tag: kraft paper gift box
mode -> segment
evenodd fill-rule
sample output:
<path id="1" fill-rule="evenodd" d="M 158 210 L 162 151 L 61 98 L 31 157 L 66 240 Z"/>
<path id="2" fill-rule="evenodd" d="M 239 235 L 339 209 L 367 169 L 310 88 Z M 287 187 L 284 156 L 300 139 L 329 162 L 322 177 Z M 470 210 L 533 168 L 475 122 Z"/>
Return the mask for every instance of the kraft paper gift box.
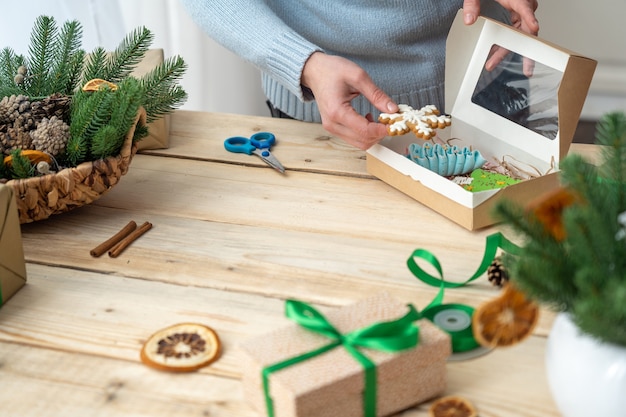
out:
<path id="1" fill-rule="evenodd" d="M 26 283 L 26 271 L 22 243 L 20 226 L 14 194 L 11 188 L 0 184 L 0 307 Z"/>
<path id="2" fill-rule="evenodd" d="M 269 391 L 273 404 L 273 416 L 278 417 L 364 417 L 364 367 L 341 345 L 321 354 L 271 373 L 268 380 Z M 451 343 L 449 335 L 425 319 L 412 323 L 419 328 L 419 340 L 415 347 L 395 352 L 385 352 L 373 349 L 359 348 L 360 352 L 374 363 L 377 381 L 376 390 L 376 416 L 386 416 L 400 411 L 441 394 L 446 388 L 446 361 L 451 353 Z M 268 334 L 258 336 L 240 345 L 244 393 L 249 402 L 263 415 L 268 414 L 262 375 L 263 369 L 302 354 L 313 351 L 329 343 L 329 339 L 293 323 Z M 327 320 L 342 334 L 380 322 L 395 320 L 407 314 L 408 306 L 386 294 L 382 294 L 323 314 Z"/>
<path id="3" fill-rule="evenodd" d="M 373 175 L 469 230 L 475 230 L 495 223 L 492 213 L 495 205 L 504 198 L 522 205 L 539 194 L 558 187 L 558 163 L 568 152 L 596 65 L 595 61 L 490 19 L 480 17 L 475 24 L 468 26 L 463 23 L 462 11 L 459 11 L 448 35 L 446 47 L 445 91 L 445 113 L 451 115 L 452 126 L 437 131 L 441 140 L 457 146 L 479 151 L 489 161 L 506 161 L 523 172 L 539 173 L 530 179 L 502 188 L 472 192 L 408 159 L 405 155 L 407 147 L 412 143 L 424 144 L 412 134 L 387 137 L 367 151 L 367 170 Z M 508 57 L 492 71 L 485 71 L 485 64 L 494 46 L 499 46 L 515 53 L 516 61 Z M 522 77 L 523 60 L 534 64 L 534 73 L 529 77 Z M 509 80 L 504 79 L 505 74 L 513 74 Z M 514 108 L 524 102 L 524 109 Z M 498 99 L 505 104 L 496 106 Z"/>
<path id="4" fill-rule="evenodd" d="M 169 147 L 170 125 L 170 115 L 168 114 L 148 124 L 149 135 L 138 142 L 138 151 L 145 150 L 165 149 Z M 149 49 L 146 53 L 142 61 L 136 66 L 131 75 L 140 77 L 153 70 L 156 66 L 161 64 L 164 60 L 164 53 L 163 49 Z"/>

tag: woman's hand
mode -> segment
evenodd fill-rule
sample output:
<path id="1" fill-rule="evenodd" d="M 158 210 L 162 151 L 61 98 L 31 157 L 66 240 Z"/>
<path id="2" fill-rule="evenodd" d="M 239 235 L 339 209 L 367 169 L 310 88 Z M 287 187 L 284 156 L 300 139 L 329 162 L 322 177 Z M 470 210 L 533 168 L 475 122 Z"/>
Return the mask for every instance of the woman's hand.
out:
<path id="1" fill-rule="evenodd" d="M 495 0 L 510 12 L 512 26 L 532 35 L 537 35 L 539 30 L 539 24 L 535 16 L 535 12 L 538 6 L 537 0 Z M 463 11 L 464 9 L 464 22 L 469 25 L 473 24 L 480 14 L 480 0 L 464 0 Z M 486 70 L 492 70 L 510 52 L 503 48 L 498 48 L 491 56 L 486 64 Z M 528 76 L 532 75 L 534 64 L 530 59 L 524 59 L 524 73 Z"/>
<path id="2" fill-rule="evenodd" d="M 361 94 L 381 112 L 398 112 L 398 107 L 387 94 L 377 87 L 366 72 L 359 66 L 348 59 L 319 52 L 315 52 L 308 59 L 303 69 L 301 83 L 312 91 L 319 109 L 323 126 L 327 131 L 360 149 L 366 150 L 387 135 L 387 129 L 385 125 L 375 122 L 370 114 L 365 117 L 357 113 L 350 102 Z"/>

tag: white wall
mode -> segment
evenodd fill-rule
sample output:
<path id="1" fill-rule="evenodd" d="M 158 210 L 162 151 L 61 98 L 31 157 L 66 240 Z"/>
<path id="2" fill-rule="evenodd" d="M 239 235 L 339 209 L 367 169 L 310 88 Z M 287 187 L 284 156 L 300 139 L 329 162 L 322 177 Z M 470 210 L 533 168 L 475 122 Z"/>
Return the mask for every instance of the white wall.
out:
<path id="1" fill-rule="evenodd" d="M 182 83 L 189 94 L 185 109 L 260 115 L 268 115 L 260 85 L 258 71 L 208 38 L 194 23 L 177 0 L 30 0 L 27 7 L 10 7 L 0 15 L 0 48 L 9 46 L 21 53 L 25 53 L 34 19 L 41 14 L 52 15 L 60 22 L 70 19 L 78 19 L 84 26 L 84 48 L 90 50 L 98 44 L 112 50 L 128 32 L 141 25 L 148 27 L 156 36 L 152 47 L 164 48 L 166 56 L 180 54 L 190 66 Z M 599 64 L 583 113 L 583 118 L 595 119 L 607 111 L 620 109 L 626 111 L 626 11 L 626 0 L 601 0 L 591 3 L 587 0 L 539 0 L 540 5 L 537 13 L 541 24 L 541 37 L 598 60 Z"/>
<path id="2" fill-rule="evenodd" d="M 598 64 L 587 100 L 583 109 L 583 118 L 596 119 L 608 111 L 621 110 L 626 111 L 626 0 L 598 0 L 591 2 L 587 0 L 540 0 L 537 15 L 541 25 L 540 36 L 557 44 L 597 60 Z"/>

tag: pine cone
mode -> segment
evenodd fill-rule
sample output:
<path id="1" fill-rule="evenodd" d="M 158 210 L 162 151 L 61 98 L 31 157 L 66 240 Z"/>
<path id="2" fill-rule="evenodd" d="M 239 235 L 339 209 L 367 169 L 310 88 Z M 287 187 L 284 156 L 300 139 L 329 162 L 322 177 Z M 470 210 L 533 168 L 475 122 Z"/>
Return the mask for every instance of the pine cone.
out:
<path id="1" fill-rule="evenodd" d="M 55 115 L 50 118 L 45 118 L 40 121 L 36 129 L 30 132 L 30 136 L 32 139 L 32 146 L 35 150 L 39 150 L 47 153 L 55 157 L 63 153 L 70 135 L 69 130 L 69 125 Z"/>
<path id="2" fill-rule="evenodd" d="M 57 93 L 40 100 L 31 103 L 31 113 L 33 118 L 37 121 L 47 118 L 49 119 L 54 116 L 66 122 L 69 122 L 70 107 L 71 97 Z"/>
<path id="3" fill-rule="evenodd" d="M 20 114 L 30 111 L 31 105 L 28 97 L 23 95 L 11 95 L 13 96 L 3 98 L 0 102 L 0 124 L 4 124 L 8 125 L 13 124 Z"/>
<path id="4" fill-rule="evenodd" d="M 492 262 L 488 268 L 487 273 L 488 280 L 495 286 L 502 287 L 505 283 L 509 281 L 509 277 L 507 272 L 502 263 L 500 257 L 496 257 Z"/>
<path id="5" fill-rule="evenodd" d="M 13 150 L 18 148 L 23 149 L 30 149 L 31 139 L 28 132 L 36 127 L 36 122 L 31 113 L 31 104 L 28 97 L 23 95 L 13 96 L 3 98 L 0 102 L 0 153 L 7 155 Z"/>
<path id="6" fill-rule="evenodd" d="M 8 156 L 13 150 L 18 149 L 30 149 L 32 140 L 30 135 L 28 131 L 23 130 L 19 128 L 9 127 L 6 132 L 0 132 L 0 149 L 1 153 Z"/>

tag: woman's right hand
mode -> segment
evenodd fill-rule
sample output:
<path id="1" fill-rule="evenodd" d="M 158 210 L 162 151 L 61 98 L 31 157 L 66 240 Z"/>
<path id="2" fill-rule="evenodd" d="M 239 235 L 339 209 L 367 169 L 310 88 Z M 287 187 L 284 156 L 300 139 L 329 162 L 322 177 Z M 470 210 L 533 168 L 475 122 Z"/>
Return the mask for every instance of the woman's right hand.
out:
<path id="1" fill-rule="evenodd" d="M 341 57 L 329 55 L 322 52 L 315 52 L 310 56 L 305 65 L 302 73 L 301 84 L 311 90 L 317 103 L 320 113 L 323 127 L 330 133 L 337 136 L 356 147 L 365 150 L 372 146 L 387 135 L 387 129 L 385 125 L 374 121 L 370 114 L 365 116 L 358 114 L 352 106 L 350 102 L 361 94 L 381 112 L 398 112 L 398 105 L 373 82 L 369 75 L 359 66 L 350 60 Z"/>

